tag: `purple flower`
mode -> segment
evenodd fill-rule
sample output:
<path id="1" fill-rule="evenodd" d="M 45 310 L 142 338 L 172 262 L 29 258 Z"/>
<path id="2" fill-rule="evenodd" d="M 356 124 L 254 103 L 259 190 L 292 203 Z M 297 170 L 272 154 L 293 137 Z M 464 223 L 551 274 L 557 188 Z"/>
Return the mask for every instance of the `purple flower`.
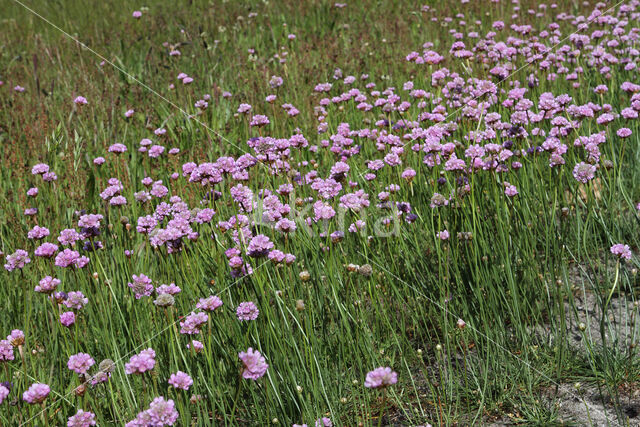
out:
<path id="1" fill-rule="evenodd" d="M 31 262 L 27 252 L 21 249 L 17 249 L 13 254 L 6 256 L 6 262 L 4 265 L 5 269 L 10 272 L 16 269 L 22 269 L 27 264 Z"/>
<path id="2" fill-rule="evenodd" d="M 196 352 L 194 353 L 198 353 L 202 351 L 204 347 L 202 343 L 203 342 L 201 342 L 197 340 L 192 340 L 191 343 L 187 344 L 187 348 L 190 349 L 191 349 L 193 345 L 193 350 Z"/>
<path id="3" fill-rule="evenodd" d="M 55 265 L 64 268 L 71 267 L 82 268 L 88 264 L 89 260 L 86 256 L 82 256 L 76 251 L 70 249 L 66 249 L 56 255 L 55 261 Z"/>
<path id="4" fill-rule="evenodd" d="M 150 404 L 149 409 L 145 410 L 149 418 L 149 423 L 146 425 L 155 426 L 161 426 L 172 425 L 177 421 L 179 414 L 175 407 L 174 401 L 170 399 L 166 400 L 162 397 L 156 397 Z"/>
<path id="5" fill-rule="evenodd" d="M 403 172 L 401 175 L 402 178 L 410 182 L 416 175 L 416 171 L 413 169 L 409 168 L 404 171 Z"/>
<path id="6" fill-rule="evenodd" d="M 127 151 L 127 147 L 124 144 L 120 143 L 115 143 L 108 147 L 108 152 L 112 152 L 118 154 L 119 154 L 123 153 Z"/>
<path id="7" fill-rule="evenodd" d="M 25 341 L 25 336 L 24 332 L 18 329 L 15 329 L 11 331 L 10 335 L 8 335 L 6 339 L 10 342 L 12 346 L 17 347 L 23 345 Z"/>
<path id="8" fill-rule="evenodd" d="M 268 125 L 270 122 L 267 116 L 263 115 L 254 115 L 251 120 L 250 122 L 250 126 L 253 127 L 260 127 Z"/>
<path id="9" fill-rule="evenodd" d="M 632 253 L 629 246 L 624 244 L 618 243 L 619 244 L 614 244 L 610 249 L 611 253 L 618 256 L 618 257 L 626 260 L 630 260 L 631 258 Z"/>
<path id="10" fill-rule="evenodd" d="M 65 299 L 64 304 L 67 308 L 70 308 L 78 310 L 82 309 L 88 302 L 88 298 L 86 298 L 82 292 L 78 291 L 72 291 L 67 294 L 67 298 Z"/>
<path id="11" fill-rule="evenodd" d="M 158 223 L 157 219 L 151 215 L 147 215 L 146 217 L 138 217 L 136 230 L 140 233 L 147 234 L 154 230 L 157 227 Z"/>
<path id="12" fill-rule="evenodd" d="M 390 367 L 379 367 L 372 371 L 368 372 L 366 378 L 364 386 L 370 388 L 375 388 L 386 387 L 397 383 L 397 373 L 393 371 Z"/>
<path id="13" fill-rule="evenodd" d="M 78 227 L 82 228 L 91 229 L 95 229 L 100 228 L 101 222 L 104 217 L 100 214 L 85 214 L 80 217 L 78 223 Z"/>
<path id="14" fill-rule="evenodd" d="M 27 236 L 30 240 L 31 239 L 39 240 L 45 237 L 49 236 L 50 232 L 47 228 L 38 226 L 36 225 L 29 231 Z"/>
<path id="15" fill-rule="evenodd" d="M 445 241 L 449 239 L 450 235 L 451 234 L 447 231 L 449 230 L 444 230 L 437 233 L 438 240 L 439 239 Z"/>
<path id="16" fill-rule="evenodd" d="M 40 257 L 50 258 L 51 257 L 57 252 L 58 248 L 58 246 L 52 243 L 50 243 L 46 242 L 41 245 L 34 251 L 34 255 Z"/>
<path id="17" fill-rule="evenodd" d="M 193 383 L 192 378 L 187 374 L 181 371 L 178 371 L 174 374 L 172 374 L 167 382 L 175 388 L 184 390 L 188 390 Z"/>
<path id="18" fill-rule="evenodd" d="M 194 335 L 199 333 L 202 326 L 206 323 L 209 318 L 207 314 L 202 312 L 196 313 L 192 312 L 191 314 L 186 316 L 183 321 L 180 322 L 181 329 L 180 332 L 182 334 Z"/>
<path id="19" fill-rule="evenodd" d="M 269 82 L 270 87 L 272 88 L 276 88 L 282 85 L 283 84 L 283 80 L 281 77 L 273 75 L 270 79 Z"/>
<path id="20" fill-rule="evenodd" d="M 14 348 L 8 340 L 0 340 L 0 362 L 5 362 L 14 360 L 14 355 L 13 350 Z"/>
<path id="21" fill-rule="evenodd" d="M 213 218 L 213 217 L 216 213 L 213 209 L 209 208 L 206 208 L 201 210 L 196 214 L 195 221 L 196 222 L 200 224 L 209 223 Z"/>
<path id="22" fill-rule="evenodd" d="M 507 195 L 509 197 L 513 197 L 519 194 L 516 187 L 514 185 L 508 184 L 505 189 L 505 195 Z"/>
<path id="23" fill-rule="evenodd" d="M 632 135 L 632 131 L 630 129 L 626 128 L 619 128 L 616 133 L 618 137 L 623 138 L 627 138 Z"/>
<path id="24" fill-rule="evenodd" d="M 165 151 L 165 147 L 160 145 L 153 145 L 153 146 L 149 148 L 148 155 L 149 157 L 153 158 L 157 158 Z"/>
<path id="25" fill-rule="evenodd" d="M 158 295 L 164 293 L 171 295 L 175 295 L 181 292 L 181 291 L 180 287 L 176 286 L 175 283 L 170 283 L 169 285 L 165 284 L 160 285 L 156 288 L 156 292 Z"/>
<path id="26" fill-rule="evenodd" d="M 126 205 L 127 201 L 125 197 L 120 195 L 118 196 L 116 196 L 110 199 L 109 204 L 112 206 L 122 206 Z"/>
<path id="27" fill-rule="evenodd" d="M 42 175 L 43 179 L 45 182 L 49 182 L 56 181 L 57 179 L 57 175 L 53 172 L 48 172 Z"/>
<path id="28" fill-rule="evenodd" d="M 200 299 L 196 306 L 196 308 L 206 311 L 213 311 L 223 305 L 222 300 L 217 296 L 214 295 L 209 297 Z"/>
<path id="29" fill-rule="evenodd" d="M 137 10 L 132 13 L 132 17 L 136 19 L 140 19 L 142 16 L 142 12 Z M 132 111 L 131 109 L 130 111 Z"/>
<path id="30" fill-rule="evenodd" d="M 70 312 L 64 312 L 59 315 L 60 322 L 63 326 L 68 327 L 72 326 L 75 322 L 75 316 L 74 312 L 68 311 Z"/>
<path id="31" fill-rule="evenodd" d="M 81 96 L 79 96 L 74 99 L 74 103 L 77 105 L 84 105 L 88 104 L 88 102 L 85 97 Z"/>
<path id="32" fill-rule="evenodd" d="M 67 365 L 68 369 L 73 371 L 79 374 L 86 374 L 91 366 L 93 366 L 95 363 L 94 359 L 88 354 L 84 353 L 78 353 L 69 357 Z"/>
<path id="33" fill-rule="evenodd" d="M 69 418 L 67 423 L 67 427 L 87 427 L 96 425 L 95 416 L 92 412 L 84 411 L 80 408 L 77 413 Z"/>
<path id="34" fill-rule="evenodd" d="M 442 195 L 438 193 L 434 193 L 434 194 L 431 199 L 430 207 L 433 208 L 439 207 L 446 206 L 449 204 L 449 200 L 447 199 Z"/>
<path id="35" fill-rule="evenodd" d="M 149 348 L 142 351 L 138 354 L 131 357 L 128 363 L 125 364 L 125 370 L 126 374 L 134 374 L 138 373 L 141 374 L 154 368 L 155 364 L 155 357 L 156 355 L 154 349 Z"/>
<path id="36" fill-rule="evenodd" d="M 47 164 L 39 163 L 41 164 L 37 164 L 32 168 L 31 173 L 34 175 L 40 174 L 41 175 L 45 173 L 49 172 L 49 167 Z"/>
<path id="37" fill-rule="evenodd" d="M 262 377 L 266 372 L 268 368 L 268 364 L 266 362 L 264 357 L 260 353 L 260 352 L 249 347 L 247 351 L 239 353 L 239 357 L 244 365 L 244 369 L 242 373 L 243 378 L 248 379 L 256 380 Z"/>
<path id="38" fill-rule="evenodd" d="M 315 427 L 333 427 L 332 421 L 327 417 L 323 417 L 318 419 L 317 419 L 315 423 Z"/>
<path id="39" fill-rule="evenodd" d="M 75 242 L 82 239 L 82 236 L 74 229 L 65 229 L 60 232 L 58 239 L 57 238 L 58 242 L 63 245 L 69 245 L 71 246 L 75 244 Z"/>
<path id="40" fill-rule="evenodd" d="M 129 282 L 128 286 L 134 291 L 136 300 L 144 296 L 150 296 L 154 289 L 152 284 L 152 280 L 147 276 L 143 274 L 138 275 L 132 275 L 133 282 Z"/>
<path id="41" fill-rule="evenodd" d="M 10 392 L 9 388 L 7 388 L 4 384 L 0 384 L 0 404 L 2 404 L 5 399 L 6 399 Z"/>
<path id="42" fill-rule="evenodd" d="M 126 118 L 129 118 L 133 116 L 135 112 L 133 109 L 128 109 L 130 110 L 127 110 L 124 114 Z"/>
<path id="43" fill-rule="evenodd" d="M 244 103 L 241 103 L 238 108 L 237 111 L 238 113 L 245 114 L 249 112 L 252 108 L 252 106 L 248 104 Z"/>
<path id="44" fill-rule="evenodd" d="M 23 400 L 31 404 L 37 404 L 41 403 L 46 399 L 50 392 L 50 388 L 48 385 L 40 383 L 35 383 L 30 386 L 28 390 L 23 393 Z"/>
<path id="45" fill-rule="evenodd" d="M 236 313 L 239 320 L 243 321 L 256 320 L 259 314 L 259 311 L 255 303 L 251 302 L 243 302 L 239 304 L 236 310 Z"/>
<path id="46" fill-rule="evenodd" d="M 265 256 L 274 248 L 274 244 L 271 242 L 267 236 L 260 234 L 252 238 L 247 248 L 247 252 L 249 256 L 256 258 Z"/>
<path id="47" fill-rule="evenodd" d="M 596 169 L 597 168 L 593 165 L 581 162 L 574 167 L 573 171 L 573 175 L 576 180 L 582 183 L 586 183 L 594 178 Z"/>

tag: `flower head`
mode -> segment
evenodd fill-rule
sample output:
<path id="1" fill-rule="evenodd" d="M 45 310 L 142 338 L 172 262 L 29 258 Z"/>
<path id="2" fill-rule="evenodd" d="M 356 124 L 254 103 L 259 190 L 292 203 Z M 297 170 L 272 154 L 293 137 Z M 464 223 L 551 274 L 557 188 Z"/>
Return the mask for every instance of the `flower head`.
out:
<path id="1" fill-rule="evenodd" d="M 14 355 L 13 350 L 14 348 L 8 340 L 0 340 L 0 362 L 5 362 L 14 360 Z"/>
<path id="2" fill-rule="evenodd" d="M 30 386 L 28 390 L 23 393 L 23 400 L 31 404 L 38 404 L 42 402 L 46 399 L 50 392 L 50 388 L 48 385 L 40 383 L 35 383 Z"/>
<path id="3" fill-rule="evenodd" d="M 25 335 L 23 331 L 18 329 L 15 329 L 11 331 L 11 333 L 7 336 L 7 340 L 11 343 L 12 346 L 17 347 L 23 345 L 25 341 Z"/>
<path id="4" fill-rule="evenodd" d="M 629 246 L 624 244 L 618 243 L 619 244 L 614 244 L 610 249 L 611 253 L 618 256 L 618 257 L 626 260 L 630 260 L 631 258 L 632 253 Z"/>
<path id="5" fill-rule="evenodd" d="M 84 353 L 78 353 L 69 357 L 69 361 L 68 359 L 67 367 L 78 374 L 86 374 L 91 366 L 93 366 L 95 363 L 94 359 L 88 354 Z"/>
<path id="6" fill-rule="evenodd" d="M 377 388 L 386 387 L 397 383 L 397 373 L 393 371 L 390 367 L 380 367 L 368 372 L 365 382 L 365 387 L 372 388 Z"/>
<path id="7" fill-rule="evenodd" d="M 95 414 L 91 412 L 86 411 L 79 409 L 77 413 L 69 418 L 67 423 L 67 427 L 87 427 L 96 425 Z"/>
<path id="8" fill-rule="evenodd" d="M 243 378 L 248 379 L 256 380 L 262 377 L 266 372 L 268 368 L 268 364 L 266 362 L 264 357 L 256 350 L 254 351 L 251 347 L 245 352 L 240 352 L 239 357 L 244 365 L 244 369 L 242 373 Z"/>
<path id="9" fill-rule="evenodd" d="M 142 351 L 138 354 L 131 357 L 128 363 L 125 364 L 125 370 L 126 374 L 141 374 L 150 370 L 154 368 L 155 364 L 155 351 L 150 348 Z"/>
<path id="10" fill-rule="evenodd" d="M 138 275 L 133 275 L 133 281 L 128 283 L 128 286 L 134 291 L 136 300 L 144 296 L 150 296 L 154 289 L 151 279 L 143 274 Z"/>
<path id="11" fill-rule="evenodd" d="M 593 179 L 595 175 L 596 167 L 593 165 L 581 162 L 574 167 L 573 174 L 574 178 L 578 181 L 584 184 Z"/>
<path id="12" fill-rule="evenodd" d="M 207 298 L 201 298 L 197 304 L 196 308 L 206 311 L 213 311 L 217 308 L 223 305 L 222 300 L 217 296 L 214 295 Z"/>
<path id="13" fill-rule="evenodd" d="M 177 371 L 177 372 L 171 375 L 167 382 L 175 388 L 184 390 L 188 390 L 193 383 L 192 378 L 187 374 L 181 371 Z"/>
<path id="14" fill-rule="evenodd" d="M 239 304 L 236 310 L 236 313 L 239 320 L 243 321 L 256 320 L 259 314 L 259 311 L 255 303 L 251 302 L 243 302 Z"/>

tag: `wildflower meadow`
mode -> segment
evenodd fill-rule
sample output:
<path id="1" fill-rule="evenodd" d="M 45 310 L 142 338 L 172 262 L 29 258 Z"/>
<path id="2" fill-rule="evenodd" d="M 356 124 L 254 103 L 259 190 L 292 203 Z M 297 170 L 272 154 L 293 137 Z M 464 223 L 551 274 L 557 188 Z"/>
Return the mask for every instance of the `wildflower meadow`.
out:
<path id="1" fill-rule="evenodd" d="M 188 1 L 4 0 L 0 4 L 0 356 L 0 426 L 301 426 L 640 425 L 640 275 L 640 0 L 450 0 L 436 1 L 345 0 L 192 0 Z"/>

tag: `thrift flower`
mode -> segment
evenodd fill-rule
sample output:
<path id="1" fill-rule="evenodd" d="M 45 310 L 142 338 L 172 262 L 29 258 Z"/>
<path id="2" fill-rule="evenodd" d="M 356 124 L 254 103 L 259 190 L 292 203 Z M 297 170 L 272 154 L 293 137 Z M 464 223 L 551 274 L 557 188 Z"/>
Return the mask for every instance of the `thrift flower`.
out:
<path id="1" fill-rule="evenodd" d="M 244 321 L 254 320 L 258 318 L 259 311 L 256 305 L 252 302 L 243 302 L 239 304 L 236 310 L 236 313 L 239 320 Z"/>
<path id="2" fill-rule="evenodd" d="M 48 385 L 40 383 L 35 383 L 30 386 L 28 390 L 23 393 L 23 400 L 31 404 L 37 404 L 41 403 L 46 399 L 50 392 L 50 388 Z"/>
<path id="3" fill-rule="evenodd" d="M 181 371 L 178 371 L 174 374 L 172 374 L 167 382 L 175 388 L 184 390 L 188 390 L 193 383 L 192 378 L 187 374 Z"/>
<path id="4" fill-rule="evenodd" d="M 365 387 L 372 388 L 377 388 L 386 387 L 397 383 L 397 373 L 393 371 L 390 367 L 379 367 L 374 370 L 369 372 L 366 377 L 365 383 Z"/>
<path id="5" fill-rule="evenodd" d="M 244 365 L 244 369 L 242 373 L 243 378 L 248 379 L 256 380 L 262 377 L 266 372 L 268 368 L 268 364 L 266 362 L 264 357 L 256 350 L 254 351 L 250 346 L 247 351 L 239 353 L 239 357 Z"/>

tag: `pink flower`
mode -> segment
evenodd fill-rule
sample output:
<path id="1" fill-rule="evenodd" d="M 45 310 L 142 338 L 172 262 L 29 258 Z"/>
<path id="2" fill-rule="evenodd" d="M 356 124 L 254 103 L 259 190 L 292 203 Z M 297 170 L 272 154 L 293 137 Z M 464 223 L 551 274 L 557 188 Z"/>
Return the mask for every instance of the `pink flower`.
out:
<path id="1" fill-rule="evenodd" d="M 53 292 L 61 282 L 60 280 L 51 276 L 47 276 L 40 280 L 38 284 L 33 291 L 41 293 L 49 294 Z"/>
<path id="2" fill-rule="evenodd" d="M 397 383 L 397 373 L 393 371 L 390 367 L 379 367 L 374 370 L 369 372 L 366 377 L 365 383 L 365 387 L 371 388 L 375 388 L 386 387 Z"/>
<path id="3" fill-rule="evenodd" d="M 137 10 L 133 12 L 132 15 L 133 18 L 137 19 L 141 18 L 142 14 L 142 12 Z"/>
<path id="4" fill-rule="evenodd" d="M 96 425 L 95 416 L 92 412 L 84 411 L 81 408 L 77 413 L 69 418 L 67 423 L 67 427 L 87 427 Z"/>
<path id="5" fill-rule="evenodd" d="M 449 239 L 450 235 L 451 234 L 447 231 L 449 230 L 444 230 L 437 233 L 438 240 L 439 239 L 445 241 Z"/>
<path id="6" fill-rule="evenodd" d="M 186 345 L 188 349 L 194 348 L 192 349 L 196 352 L 194 353 L 200 353 L 204 348 L 203 343 L 197 340 L 192 340 L 192 342 Z"/>
<path id="7" fill-rule="evenodd" d="M 133 374 L 137 373 L 141 374 L 148 371 L 153 369 L 155 365 L 155 351 L 150 348 L 142 351 L 137 355 L 132 356 L 129 362 L 125 364 L 125 370 L 126 374 Z"/>
<path id="8" fill-rule="evenodd" d="M 222 301 L 219 297 L 214 295 L 207 298 L 201 298 L 197 304 L 196 308 L 206 311 L 213 311 L 217 308 L 223 305 Z"/>
<path id="9" fill-rule="evenodd" d="M 627 138 L 632 135 L 632 131 L 630 129 L 626 128 L 619 128 L 616 133 L 618 137 L 623 138 Z"/>
<path id="10" fill-rule="evenodd" d="M 95 364 L 94 360 L 89 354 L 84 353 L 80 353 L 70 356 L 68 362 L 67 367 L 78 374 L 86 374 L 91 366 Z"/>
<path id="11" fill-rule="evenodd" d="M 255 352 L 250 346 L 247 351 L 239 353 L 239 357 L 243 363 L 244 367 L 242 374 L 243 378 L 248 379 L 256 380 L 262 377 L 266 372 L 268 368 L 268 364 L 266 363 L 265 358 L 256 350 Z"/>
<path id="12" fill-rule="evenodd" d="M 593 179 L 595 175 L 596 167 L 592 165 L 583 162 L 579 162 L 574 168 L 573 173 L 574 178 L 578 181 L 584 184 Z"/>
<path id="13" fill-rule="evenodd" d="M 88 104 L 88 102 L 85 97 L 81 96 L 79 96 L 74 99 L 74 103 L 77 105 L 84 105 Z"/>
<path id="14" fill-rule="evenodd" d="M 508 184 L 510 185 L 507 185 L 504 192 L 509 197 L 513 197 L 519 194 L 516 187 L 514 185 Z"/>
<path id="15" fill-rule="evenodd" d="M 18 329 L 14 329 L 7 337 L 7 340 L 15 347 L 17 347 L 23 345 L 25 341 L 25 336 L 24 332 Z"/>
<path id="16" fill-rule="evenodd" d="M 3 362 L 15 360 L 14 359 L 14 348 L 8 340 L 0 340 L 0 362 L 5 361 Z"/>
<path id="17" fill-rule="evenodd" d="M 30 386 L 28 390 L 23 393 L 23 400 L 31 404 L 38 404 L 42 402 L 46 399 L 50 392 L 50 388 L 48 385 L 40 383 L 35 383 Z"/>
<path id="18" fill-rule="evenodd" d="M 172 374 L 167 382 L 175 388 L 184 390 L 188 390 L 193 383 L 192 378 L 187 374 L 181 371 L 178 371 L 174 374 Z"/>
<path id="19" fill-rule="evenodd" d="M 9 394 L 10 390 L 2 384 L 0 384 L 0 404 L 4 403 L 3 402 Z"/>
<path id="20" fill-rule="evenodd" d="M 611 253 L 618 256 L 620 258 L 627 260 L 631 259 L 632 252 L 631 251 L 629 246 L 624 244 L 618 243 L 619 244 L 614 244 L 610 249 Z"/>
<path id="21" fill-rule="evenodd" d="M 256 320 L 259 314 L 259 311 L 255 303 L 251 302 L 241 302 L 237 308 L 236 313 L 239 320 L 243 321 Z"/>
<path id="22" fill-rule="evenodd" d="M 74 312 L 68 311 L 70 312 L 65 312 L 61 314 L 60 315 L 60 321 L 63 326 L 68 327 L 72 326 L 75 322 L 75 316 Z"/>

